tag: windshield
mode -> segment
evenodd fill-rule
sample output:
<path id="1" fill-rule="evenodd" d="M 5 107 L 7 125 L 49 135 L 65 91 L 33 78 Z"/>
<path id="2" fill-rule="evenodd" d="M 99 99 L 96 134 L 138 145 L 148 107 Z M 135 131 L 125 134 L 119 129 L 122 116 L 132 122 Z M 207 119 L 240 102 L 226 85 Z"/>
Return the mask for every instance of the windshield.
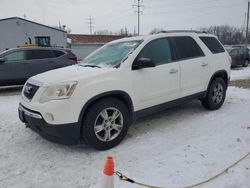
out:
<path id="1" fill-rule="evenodd" d="M 107 67 L 115 67 L 117 66 L 125 60 L 128 56 L 131 53 L 137 48 L 142 41 L 128 41 L 124 42 L 110 43 L 102 47 L 96 51 L 85 58 L 80 64 L 82 66 L 88 66 Z"/>

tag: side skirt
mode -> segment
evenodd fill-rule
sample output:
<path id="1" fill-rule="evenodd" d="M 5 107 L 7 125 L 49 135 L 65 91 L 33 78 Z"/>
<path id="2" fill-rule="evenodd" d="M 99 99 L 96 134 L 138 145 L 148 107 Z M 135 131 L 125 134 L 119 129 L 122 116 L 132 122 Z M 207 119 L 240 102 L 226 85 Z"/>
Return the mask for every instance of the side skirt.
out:
<path id="1" fill-rule="evenodd" d="M 175 106 L 182 104 L 188 101 L 190 101 L 196 99 L 201 99 L 205 98 L 206 94 L 206 91 L 198 93 L 188 96 L 178 99 L 168 102 L 154 106 L 144 109 L 134 112 L 134 121 L 145 116 L 151 115 L 155 113 L 159 112 L 172 107 Z"/>

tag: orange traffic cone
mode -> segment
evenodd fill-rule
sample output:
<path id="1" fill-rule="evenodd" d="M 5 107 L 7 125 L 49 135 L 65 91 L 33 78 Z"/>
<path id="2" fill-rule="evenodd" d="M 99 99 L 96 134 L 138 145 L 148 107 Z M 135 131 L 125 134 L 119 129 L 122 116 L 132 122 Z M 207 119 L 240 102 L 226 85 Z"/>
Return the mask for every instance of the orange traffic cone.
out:
<path id="1" fill-rule="evenodd" d="M 109 156 L 106 159 L 103 171 L 104 177 L 103 175 L 102 181 L 100 187 L 101 188 L 114 188 L 114 176 L 113 178 L 114 170 L 114 164 L 113 157 Z"/>

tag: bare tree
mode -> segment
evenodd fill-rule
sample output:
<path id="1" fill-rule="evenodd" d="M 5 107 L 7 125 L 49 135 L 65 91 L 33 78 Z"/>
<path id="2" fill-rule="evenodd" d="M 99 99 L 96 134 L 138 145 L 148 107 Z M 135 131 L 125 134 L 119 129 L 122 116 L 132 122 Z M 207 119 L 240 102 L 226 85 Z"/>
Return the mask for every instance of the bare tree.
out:
<path id="1" fill-rule="evenodd" d="M 98 30 L 93 33 L 96 35 L 117 35 L 128 36 L 132 36 L 132 34 L 128 32 L 127 28 L 125 27 L 126 28 L 121 28 L 120 30 L 115 32 L 107 30 L 108 29 L 102 30 Z"/>
<path id="2" fill-rule="evenodd" d="M 150 32 L 149 34 L 156 34 L 162 31 L 165 31 L 161 28 L 155 28 L 151 31 Z"/>
<path id="3" fill-rule="evenodd" d="M 96 35 L 113 35 L 113 32 L 106 29 L 107 30 L 98 30 L 93 33 Z"/>
<path id="4" fill-rule="evenodd" d="M 71 33 L 72 32 L 71 28 L 67 27 L 65 26 L 67 25 L 63 25 L 61 28 L 61 26 L 54 25 L 50 27 L 53 27 L 60 30 L 66 31 L 67 33 Z"/>
<path id="5" fill-rule="evenodd" d="M 244 40 L 242 39 L 246 38 L 243 36 L 242 28 L 233 27 L 228 25 L 222 25 L 220 26 L 212 26 L 205 28 L 200 28 L 199 30 L 216 35 L 220 41 L 224 44 L 231 45 L 241 44 Z"/>

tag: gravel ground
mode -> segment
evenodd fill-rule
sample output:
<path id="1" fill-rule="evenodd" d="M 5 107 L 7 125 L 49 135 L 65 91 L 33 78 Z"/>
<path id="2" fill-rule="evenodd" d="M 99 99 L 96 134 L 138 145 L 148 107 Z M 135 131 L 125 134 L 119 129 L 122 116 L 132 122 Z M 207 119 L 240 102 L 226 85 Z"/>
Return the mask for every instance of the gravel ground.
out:
<path id="1" fill-rule="evenodd" d="M 250 87 L 250 79 L 243 79 L 241 80 L 235 80 L 231 81 L 229 85 L 232 86 L 238 87 L 241 88 L 245 88 L 249 89 Z"/>

